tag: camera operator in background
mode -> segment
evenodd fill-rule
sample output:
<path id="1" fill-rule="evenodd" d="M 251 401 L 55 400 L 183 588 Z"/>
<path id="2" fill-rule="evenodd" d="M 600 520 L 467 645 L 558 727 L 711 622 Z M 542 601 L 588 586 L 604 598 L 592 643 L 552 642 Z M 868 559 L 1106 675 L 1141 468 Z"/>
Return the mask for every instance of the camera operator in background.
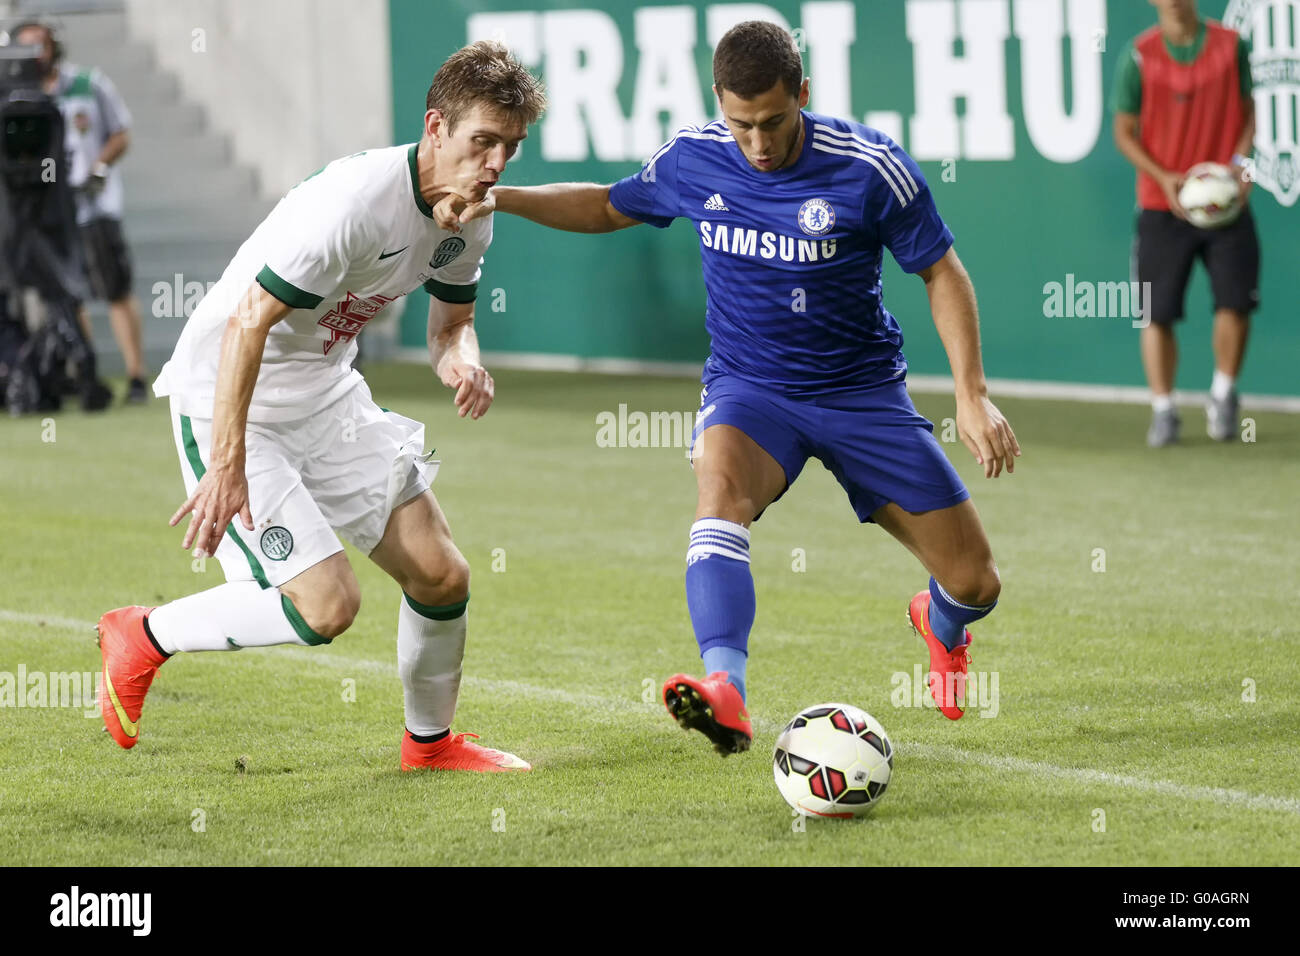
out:
<path id="1" fill-rule="evenodd" d="M 55 99 L 42 88 L 46 70 L 42 58 L 44 46 L 10 43 L 15 38 L 6 32 L 0 39 L 0 195 L 0 390 L 10 414 L 58 411 L 66 394 L 79 393 L 83 410 L 94 411 L 105 408 L 113 395 L 97 377 L 95 352 L 78 320 L 78 312 L 88 295 L 82 236 L 77 224 L 63 114 Z"/>
<path id="2" fill-rule="evenodd" d="M 132 271 L 121 223 L 124 202 L 121 175 L 115 165 L 129 144 L 130 113 L 110 80 L 99 71 L 63 62 L 63 52 L 50 25 L 28 21 L 11 32 L 15 44 L 40 46 L 44 91 L 56 99 L 65 119 L 66 148 L 70 162 L 69 182 L 76 194 L 76 220 L 83 237 L 87 276 L 94 299 L 108 301 L 112 329 L 124 359 L 129 382 L 126 400 L 133 403 L 147 402 L 142 346 L 142 327 L 138 303 L 131 291 Z M 88 340 L 91 334 L 84 306 L 78 316 Z"/>

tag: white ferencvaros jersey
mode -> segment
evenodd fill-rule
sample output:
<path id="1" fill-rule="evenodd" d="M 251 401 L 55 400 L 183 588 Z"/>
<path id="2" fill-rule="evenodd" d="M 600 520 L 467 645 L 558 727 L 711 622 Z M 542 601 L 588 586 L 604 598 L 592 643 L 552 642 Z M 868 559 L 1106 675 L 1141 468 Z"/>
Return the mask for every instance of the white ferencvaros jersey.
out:
<path id="1" fill-rule="evenodd" d="M 187 322 L 173 354 L 154 385 L 155 394 L 178 401 L 180 414 L 211 420 L 222 337 L 229 317 L 253 281 L 295 310 L 270 329 L 248 416 L 250 422 L 288 421 L 306 417 L 338 399 L 363 380 L 350 366 L 357 350 L 353 339 L 385 305 L 423 285 L 430 294 L 450 303 L 474 301 L 483 255 L 492 239 L 492 215 L 473 221 L 456 234 L 438 228 L 417 186 L 416 144 L 365 151 L 336 160 L 291 189 L 245 242 Z"/>

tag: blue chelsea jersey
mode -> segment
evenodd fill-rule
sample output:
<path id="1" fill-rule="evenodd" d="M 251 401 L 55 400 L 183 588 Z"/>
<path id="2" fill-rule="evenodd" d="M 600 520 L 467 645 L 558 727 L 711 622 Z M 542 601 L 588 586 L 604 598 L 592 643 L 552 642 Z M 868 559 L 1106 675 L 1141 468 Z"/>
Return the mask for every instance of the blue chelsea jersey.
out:
<path id="1" fill-rule="evenodd" d="M 610 204 L 628 216 L 664 229 L 678 216 L 691 220 L 698 234 L 707 296 L 706 326 L 713 346 L 704 377 L 726 372 L 799 398 L 854 389 L 901 377 L 906 371 L 900 326 L 882 302 L 881 271 L 883 249 L 887 248 L 905 271 L 915 273 L 937 262 L 953 243 L 953 236 L 939 216 L 926 181 L 912 158 L 882 132 L 856 123 L 803 111 L 804 141 L 798 160 L 783 169 L 763 173 L 751 167 L 723 122 L 682 129 L 636 173 L 613 185 Z"/>

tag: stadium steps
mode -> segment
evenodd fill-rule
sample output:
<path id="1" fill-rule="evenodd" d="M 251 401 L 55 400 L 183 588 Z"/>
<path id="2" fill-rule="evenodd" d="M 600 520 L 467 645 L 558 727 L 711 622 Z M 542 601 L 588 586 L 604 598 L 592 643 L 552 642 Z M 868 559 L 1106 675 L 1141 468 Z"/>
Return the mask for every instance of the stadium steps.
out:
<path id="1" fill-rule="evenodd" d="M 160 69 L 150 47 L 129 37 L 124 13 L 119 8 L 87 13 L 66 13 L 58 17 L 68 61 L 99 68 L 113 81 L 132 115 L 131 144 L 121 163 L 125 194 L 124 228 L 133 259 L 134 288 L 142 312 L 146 363 L 154 374 L 170 354 L 182 327 L 184 315 L 155 316 L 155 283 L 164 283 L 170 291 L 181 274 L 181 284 L 216 280 L 238 247 L 274 204 L 259 198 L 254 171 L 233 163 L 229 143 L 208 128 L 203 109 L 182 99 L 177 78 Z M 122 360 L 111 331 L 106 304 L 91 305 L 95 342 L 105 374 L 121 374 Z M 166 312 L 173 293 L 168 291 L 158 310 Z"/>

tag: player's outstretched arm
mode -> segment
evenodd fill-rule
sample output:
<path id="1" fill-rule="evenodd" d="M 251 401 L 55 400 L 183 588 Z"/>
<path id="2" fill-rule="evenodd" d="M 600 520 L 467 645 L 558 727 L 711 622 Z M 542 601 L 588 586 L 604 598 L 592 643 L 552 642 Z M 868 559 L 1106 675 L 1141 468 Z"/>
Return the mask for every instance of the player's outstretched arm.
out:
<path id="1" fill-rule="evenodd" d="M 1014 458 L 1021 454 L 1020 447 L 1008 422 L 988 397 L 981 356 L 976 299 L 973 284 L 954 250 L 951 246 L 941 259 L 918 273 L 925 282 L 934 321 L 948 356 L 954 379 L 957 410 L 956 421 L 960 438 L 984 468 L 986 477 L 997 477 L 1005 467 L 1009 474 L 1014 471 Z"/>
<path id="2" fill-rule="evenodd" d="M 449 194 L 433 207 L 433 217 L 441 228 L 456 232 L 466 223 L 499 211 L 521 216 L 555 229 L 585 233 L 604 233 L 639 224 L 640 220 L 626 216 L 608 201 L 610 186 L 575 183 L 562 183 L 531 187 L 494 187 L 483 201 L 470 204 L 457 195 Z"/>
<path id="3" fill-rule="evenodd" d="M 432 368 L 445 385 L 456 390 L 454 401 L 460 416 L 476 419 L 486 413 L 494 398 L 494 382 L 490 374 L 482 367 L 476 333 L 474 327 L 474 303 L 449 303 L 431 295 L 428 328 L 428 343 Z"/>
<path id="4" fill-rule="evenodd" d="M 183 548 L 195 547 L 203 556 L 213 555 L 232 518 L 238 513 L 246 529 L 253 530 L 245 470 L 245 436 L 247 416 L 270 328 L 292 311 L 291 307 L 277 299 L 255 282 L 244 295 L 228 321 L 223 335 L 214 398 L 212 435 L 207 468 L 194 491 L 171 518 L 169 524 L 174 526 L 188 513 L 194 514 L 183 541 Z"/>
<path id="5" fill-rule="evenodd" d="M 610 186 L 584 183 L 557 183 L 547 185 L 528 187 L 494 187 L 497 210 L 526 218 L 550 228 L 583 233 L 605 233 L 637 225 L 641 221 L 625 216 L 609 202 Z"/>

